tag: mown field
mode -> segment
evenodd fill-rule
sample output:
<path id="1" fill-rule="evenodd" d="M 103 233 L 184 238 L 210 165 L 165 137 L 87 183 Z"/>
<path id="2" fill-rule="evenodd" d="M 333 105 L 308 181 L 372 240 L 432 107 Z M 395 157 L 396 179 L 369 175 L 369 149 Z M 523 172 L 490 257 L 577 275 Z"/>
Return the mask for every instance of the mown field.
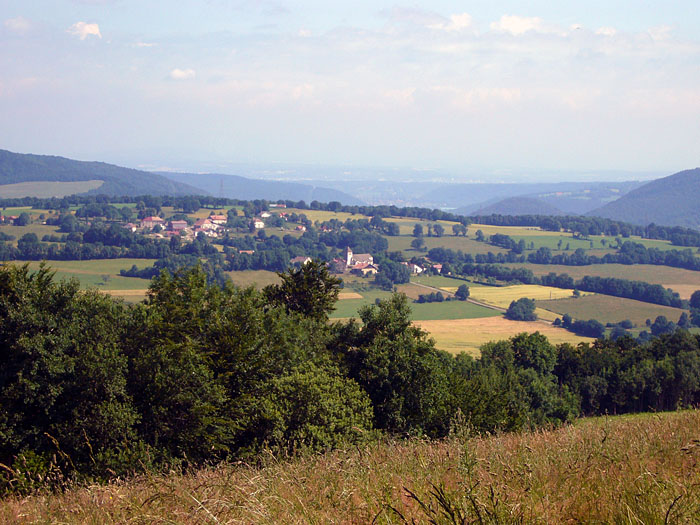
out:
<path id="1" fill-rule="evenodd" d="M 554 312 L 560 315 L 568 314 L 574 318 L 584 320 L 595 319 L 604 324 L 620 322 L 624 320 L 631 320 L 638 328 L 646 329 L 645 322 L 648 318 L 652 321 L 658 316 L 662 315 L 671 321 L 677 322 L 684 310 L 644 302 L 605 295 L 596 294 L 583 297 L 551 300 L 539 300 L 535 302 L 538 307 Z"/>
<path id="2" fill-rule="evenodd" d="M 562 328 L 556 327 L 545 321 L 528 322 L 508 320 L 491 309 L 496 314 L 488 318 L 457 319 L 451 320 L 418 320 L 414 323 L 428 332 L 435 339 L 436 347 L 454 354 L 464 352 L 474 356 L 478 356 L 480 347 L 487 342 L 502 340 L 524 332 L 530 333 L 539 332 L 547 337 L 552 344 L 569 343 L 575 345 L 581 342 L 592 342 L 593 339 L 576 335 Z"/>
<path id="3" fill-rule="evenodd" d="M 406 523 L 540 523 L 693 524 L 700 515 L 700 438 L 700 411 L 692 411 L 583 419 L 559 429 L 472 437 L 465 431 L 443 441 L 393 440 L 316 455 L 293 458 L 262 457 L 255 463 L 222 464 L 183 474 L 176 471 L 155 475 L 144 475 L 103 485 L 91 484 L 60 493 L 6 498 L 0 502 L 0 520 L 7 523 L 258 523 L 262 524 L 349 523 L 401 524 Z"/>

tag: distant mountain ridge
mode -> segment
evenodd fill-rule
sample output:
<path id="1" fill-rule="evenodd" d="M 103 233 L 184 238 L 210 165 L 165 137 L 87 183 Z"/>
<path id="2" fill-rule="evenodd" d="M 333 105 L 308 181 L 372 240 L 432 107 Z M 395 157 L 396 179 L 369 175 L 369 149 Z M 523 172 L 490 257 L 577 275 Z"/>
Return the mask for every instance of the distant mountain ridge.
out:
<path id="1" fill-rule="evenodd" d="M 346 205 L 362 205 L 366 203 L 354 196 L 339 190 L 304 183 L 257 179 L 248 178 L 236 175 L 211 173 L 203 174 L 167 172 L 157 172 L 174 181 L 196 185 L 203 188 L 213 195 L 244 200 L 264 199 L 269 201 L 280 200 L 304 201 L 308 204 L 313 201 L 326 202 L 336 201 Z"/>
<path id="2" fill-rule="evenodd" d="M 486 206 L 473 212 L 473 215 L 510 215 L 514 216 L 519 215 L 539 215 L 560 216 L 567 215 L 563 211 L 545 201 L 539 199 L 528 197 L 511 197 Z"/>
<path id="3" fill-rule="evenodd" d="M 617 200 L 591 211 L 587 215 L 608 218 L 643 225 L 654 223 L 666 226 L 679 226 L 700 229 L 700 168 L 694 168 L 652 181 L 628 193 Z"/>
<path id="4" fill-rule="evenodd" d="M 101 162 L 78 161 L 58 156 L 13 153 L 6 150 L 0 150 L 0 185 L 34 182 L 68 182 L 101 180 L 104 184 L 80 193 L 135 196 L 148 194 L 153 195 L 176 195 L 205 194 L 202 189 L 171 180 L 158 174 L 118 166 Z"/>

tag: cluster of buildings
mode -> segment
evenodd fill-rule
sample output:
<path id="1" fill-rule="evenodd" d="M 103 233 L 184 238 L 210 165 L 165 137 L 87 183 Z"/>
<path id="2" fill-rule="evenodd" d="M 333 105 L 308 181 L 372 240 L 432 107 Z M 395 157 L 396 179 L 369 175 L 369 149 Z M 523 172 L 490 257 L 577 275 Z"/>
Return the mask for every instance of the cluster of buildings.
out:
<path id="1" fill-rule="evenodd" d="M 161 228 L 161 233 L 167 236 L 177 235 L 186 236 L 195 236 L 200 233 L 210 237 L 216 237 L 224 230 L 227 222 L 227 216 L 223 215 L 210 215 L 209 217 L 196 220 L 193 225 L 189 225 L 187 221 L 183 220 L 173 220 L 167 221 L 157 216 L 151 216 L 141 219 L 140 224 L 131 223 L 127 223 L 124 227 L 134 232 L 138 230 L 151 230 L 157 227 Z"/>

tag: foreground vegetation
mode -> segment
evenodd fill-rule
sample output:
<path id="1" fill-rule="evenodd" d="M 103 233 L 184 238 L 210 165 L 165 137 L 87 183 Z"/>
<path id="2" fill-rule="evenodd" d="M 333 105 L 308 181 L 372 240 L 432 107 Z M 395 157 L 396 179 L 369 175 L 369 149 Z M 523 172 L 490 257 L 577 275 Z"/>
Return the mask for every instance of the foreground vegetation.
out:
<path id="1" fill-rule="evenodd" d="M 152 281 L 146 302 L 130 305 L 92 290 L 83 292 L 76 281 L 57 281 L 45 266 L 33 274 L 27 266 L 0 268 L 0 448 L 0 492 L 25 493 L 44 487 L 65 488 L 73 483 L 108 479 L 179 466 L 187 468 L 219 461 L 257 461 L 266 449 L 285 455 L 299 450 L 320 451 L 368 443 L 382 436 L 445 437 L 456 418 L 465 417 L 475 432 L 517 431 L 565 424 L 580 415 L 668 410 L 700 404 L 700 338 L 680 329 L 640 345 L 629 337 L 573 346 L 564 343 L 555 347 L 541 333 L 523 334 L 481 346 L 479 359 L 439 351 L 425 332 L 411 323 L 407 297 L 396 294 L 359 310 L 360 321 L 330 322 L 329 317 L 339 295 L 340 283 L 321 262 L 313 262 L 280 275 L 280 282 L 259 290 L 207 284 L 206 274 L 198 267 L 172 275 L 165 271 Z"/>
<path id="2" fill-rule="evenodd" d="M 118 479 L 106 485 L 88 485 L 57 494 L 41 494 L 26 498 L 9 497 L 0 503 L 0 519 L 7 522 L 156 523 L 372 523 L 389 524 L 420 523 L 630 523 L 663 524 L 695 523 L 700 511 L 700 437 L 700 411 L 687 411 L 643 416 L 604 417 L 584 420 L 560 429 L 475 437 L 464 423 L 454 425 L 451 436 L 441 441 L 406 440 L 390 441 L 290 459 L 264 455 L 256 465 L 224 464 L 187 473 L 173 472 L 161 475 L 142 475 L 126 481 Z"/>

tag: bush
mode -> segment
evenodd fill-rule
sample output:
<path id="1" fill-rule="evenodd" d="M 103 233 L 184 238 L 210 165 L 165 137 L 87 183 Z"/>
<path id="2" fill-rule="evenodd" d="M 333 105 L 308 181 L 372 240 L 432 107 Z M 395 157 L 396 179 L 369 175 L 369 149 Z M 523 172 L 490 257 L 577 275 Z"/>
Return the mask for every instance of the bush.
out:
<path id="1" fill-rule="evenodd" d="M 507 310 L 505 315 L 509 320 L 524 321 L 534 321 L 538 318 L 535 312 L 535 304 L 534 300 L 527 298 L 521 298 L 516 301 L 512 301 Z"/>

